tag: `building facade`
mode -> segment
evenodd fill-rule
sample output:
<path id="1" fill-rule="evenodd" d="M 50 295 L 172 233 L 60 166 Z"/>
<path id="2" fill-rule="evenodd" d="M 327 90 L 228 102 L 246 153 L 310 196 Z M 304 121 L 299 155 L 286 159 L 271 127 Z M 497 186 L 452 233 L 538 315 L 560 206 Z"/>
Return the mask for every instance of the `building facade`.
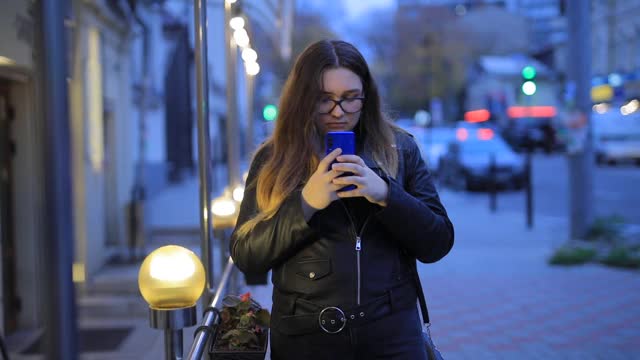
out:
<path id="1" fill-rule="evenodd" d="M 12 333 L 22 328 L 36 326 L 40 320 L 36 301 L 38 292 L 38 240 L 44 237 L 42 228 L 44 213 L 40 210 L 43 205 L 42 163 L 43 155 L 38 146 L 42 139 L 39 130 L 37 95 L 39 84 L 33 50 L 35 33 L 34 28 L 34 3 L 30 1 L 7 1 L 0 16 L 0 49 L 0 241 L 2 284 L 0 292 L 2 305 L 1 326 L 4 333 Z"/>
<path id="2" fill-rule="evenodd" d="M 68 19 L 65 23 L 68 33 L 68 88 L 71 156 L 69 160 L 72 180 L 74 255 L 73 274 L 80 293 L 85 290 L 85 284 L 114 252 L 125 243 L 125 209 L 132 180 L 132 141 L 130 93 L 131 84 L 128 54 L 131 34 L 128 24 L 103 1 L 71 1 Z M 38 1 L 7 1 L 8 9 L 0 14 L 3 40 L 0 44 L 0 79 L 2 119 L 1 162 L 3 176 L 1 205 L 2 209 L 2 277 L 3 328 L 5 333 L 37 327 L 41 322 L 37 301 L 41 286 L 39 278 L 40 266 L 38 244 L 48 240 L 43 230 L 44 188 L 42 172 L 44 168 L 43 125 L 47 115 L 40 112 L 41 97 L 40 92 L 41 81 L 39 64 L 42 59 L 36 44 L 39 28 L 37 13 Z"/>
<path id="3" fill-rule="evenodd" d="M 197 148 L 193 55 L 194 21 L 192 2 L 173 0 L 151 2 L 107 0 L 68 0 L 70 9 L 65 24 L 68 34 L 68 79 L 70 158 L 72 184 L 73 242 L 74 254 L 73 277 L 79 296 L 91 292 L 97 273 L 112 260 L 145 253 L 144 241 L 134 236 L 131 225 L 135 201 L 151 196 L 172 181 L 180 181 L 182 174 L 195 171 Z M 44 185 L 42 179 L 44 153 L 42 124 L 47 118 L 39 109 L 42 102 L 38 47 L 35 40 L 39 31 L 37 18 L 38 0 L 6 0 L 0 16 L 0 271 L 2 276 L 0 328 L 4 334 L 41 327 L 42 317 L 37 303 L 42 286 L 37 277 L 40 270 L 38 244 L 48 240 L 43 228 L 44 210 Z M 224 122 L 227 114 L 224 21 L 223 2 L 208 2 L 208 37 L 211 158 L 223 162 L 224 156 L 219 144 L 224 137 Z M 289 52 L 293 0 L 272 0 L 268 1 L 245 1 L 243 14 L 274 39 L 273 48 L 284 56 Z M 247 75 L 238 70 L 238 107 L 249 108 L 246 91 Z M 144 215 L 137 214 L 138 221 L 144 221 Z M 235 69 L 243 70 L 239 61 Z M 243 113 L 245 124 L 248 111 Z"/>
<path id="4" fill-rule="evenodd" d="M 592 28 L 592 73 L 594 77 L 594 85 L 609 84 L 613 89 L 611 101 L 620 103 L 636 98 L 640 98 L 640 1 L 636 0 L 623 1 L 619 0 L 592 0 L 592 16 L 591 20 Z"/>

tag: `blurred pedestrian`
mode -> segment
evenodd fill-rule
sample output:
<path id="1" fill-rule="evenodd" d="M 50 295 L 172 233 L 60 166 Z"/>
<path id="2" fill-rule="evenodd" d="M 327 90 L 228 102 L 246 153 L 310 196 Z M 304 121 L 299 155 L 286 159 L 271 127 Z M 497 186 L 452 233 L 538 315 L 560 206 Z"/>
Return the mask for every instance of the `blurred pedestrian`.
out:
<path id="1" fill-rule="evenodd" d="M 428 170 L 412 137 L 389 122 L 381 111 L 378 90 L 362 55 L 352 44 L 325 40 L 310 44 L 297 59 L 284 87 L 274 133 L 257 151 L 252 162 L 237 224 L 231 239 L 231 254 L 237 266 L 247 274 L 263 274 L 272 269 L 273 301 L 271 320 L 271 359 L 426 359 L 419 315 L 416 305 L 417 295 L 414 273 L 417 259 L 426 263 L 438 261 L 451 250 L 454 239 L 453 227 L 434 187 Z M 356 155 L 342 155 L 338 148 L 325 156 L 324 136 L 327 131 L 352 131 L 357 135 Z M 358 186 L 355 190 L 339 191 L 349 183 Z"/>

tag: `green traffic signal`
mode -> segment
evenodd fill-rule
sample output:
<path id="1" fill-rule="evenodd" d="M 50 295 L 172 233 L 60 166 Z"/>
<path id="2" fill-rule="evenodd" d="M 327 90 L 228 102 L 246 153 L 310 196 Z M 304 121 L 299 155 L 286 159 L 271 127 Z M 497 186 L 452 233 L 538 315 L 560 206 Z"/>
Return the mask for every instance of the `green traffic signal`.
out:
<path id="1" fill-rule="evenodd" d="M 529 65 L 523 68 L 521 74 L 522 72 L 522 77 L 527 80 L 532 80 L 534 79 L 536 75 L 536 71 L 534 67 Z"/>
<path id="2" fill-rule="evenodd" d="M 277 115 L 277 108 L 274 104 L 269 104 L 264 107 L 263 112 L 263 118 L 267 121 L 272 121 L 276 119 Z"/>

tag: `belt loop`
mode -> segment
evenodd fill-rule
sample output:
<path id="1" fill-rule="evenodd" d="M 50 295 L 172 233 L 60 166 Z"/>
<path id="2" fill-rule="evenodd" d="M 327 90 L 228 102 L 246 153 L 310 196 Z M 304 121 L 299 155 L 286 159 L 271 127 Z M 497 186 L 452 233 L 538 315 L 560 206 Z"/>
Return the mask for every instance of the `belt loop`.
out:
<path id="1" fill-rule="evenodd" d="M 390 313 L 394 313 L 393 295 L 393 291 L 394 290 L 390 289 L 388 291 L 389 302 L 390 308 Z"/>

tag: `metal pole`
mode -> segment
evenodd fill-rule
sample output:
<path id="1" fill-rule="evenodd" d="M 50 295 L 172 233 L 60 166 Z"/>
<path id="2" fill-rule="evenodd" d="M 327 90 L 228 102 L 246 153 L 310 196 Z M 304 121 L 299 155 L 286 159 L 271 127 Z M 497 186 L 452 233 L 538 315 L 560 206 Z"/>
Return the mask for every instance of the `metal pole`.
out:
<path id="1" fill-rule="evenodd" d="M 533 205 L 532 182 L 532 156 L 530 148 L 526 153 L 525 162 L 526 190 L 526 212 L 527 228 L 531 229 L 533 226 Z"/>
<path id="2" fill-rule="evenodd" d="M 497 184 L 496 163 L 495 154 L 492 153 L 490 156 L 490 165 L 489 169 L 490 173 L 489 195 L 490 201 L 490 210 L 495 213 L 497 208 Z"/>
<path id="3" fill-rule="evenodd" d="M 196 305 L 187 307 L 172 309 L 161 309 L 149 307 L 149 318 L 151 327 L 164 330 L 164 350 L 166 360 L 174 360 L 183 359 L 183 329 L 197 324 Z"/>
<path id="4" fill-rule="evenodd" d="M 226 48 L 226 56 L 225 60 L 226 64 L 226 104 L 227 108 L 226 125 L 227 135 L 226 133 L 227 145 L 228 177 L 229 185 L 231 189 L 240 184 L 240 171 L 238 119 L 237 110 L 237 91 L 236 87 L 237 73 L 237 46 L 233 38 L 229 22 L 232 16 L 231 11 L 231 4 L 225 0 L 224 5 L 225 14 L 224 29 Z"/>
<path id="5" fill-rule="evenodd" d="M 206 302 L 211 291 L 214 287 L 213 264 L 213 258 L 211 254 L 212 239 L 211 198 L 210 186 L 211 174 L 209 154 L 210 150 L 209 113 L 209 104 L 207 46 L 207 27 L 206 0 L 194 0 L 195 30 L 195 52 L 196 74 L 197 102 L 198 146 L 199 185 L 201 256 L 205 267 L 207 288 L 208 290 Z"/>
<path id="6" fill-rule="evenodd" d="M 77 337 L 74 285 L 72 281 L 72 272 L 74 239 L 71 195 L 70 146 L 70 127 L 67 79 L 68 74 L 66 33 L 64 21 L 70 6 L 66 0 L 59 1 L 39 1 L 40 29 L 38 49 L 42 75 L 41 97 L 42 101 L 43 144 L 45 200 L 45 225 L 46 241 L 41 241 L 40 258 L 43 264 L 41 278 L 44 292 L 39 296 L 42 313 L 44 317 L 46 359 L 77 359 L 76 341 Z"/>
<path id="7" fill-rule="evenodd" d="M 167 329 L 165 332 L 165 360 L 183 360 L 183 330 L 178 330 Z"/>
<path id="8" fill-rule="evenodd" d="M 591 121 L 590 122 L 591 106 L 590 92 L 591 86 L 591 20 L 590 1 L 567 1 L 569 37 L 569 52 L 567 58 L 568 63 L 566 67 L 569 79 L 575 84 L 575 108 L 586 118 L 586 139 L 580 148 L 576 152 L 568 154 L 570 194 L 570 237 L 573 239 L 582 238 L 593 219 L 593 155 Z"/>
<path id="9" fill-rule="evenodd" d="M 254 125 L 255 127 L 254 106 L 254 98 L 255 76 L 247 74 L 247 115 L 247 129 L 246 152 L 247 159 L 251 156 L 254 150 L 255 136 L 255 132 Z"/>

